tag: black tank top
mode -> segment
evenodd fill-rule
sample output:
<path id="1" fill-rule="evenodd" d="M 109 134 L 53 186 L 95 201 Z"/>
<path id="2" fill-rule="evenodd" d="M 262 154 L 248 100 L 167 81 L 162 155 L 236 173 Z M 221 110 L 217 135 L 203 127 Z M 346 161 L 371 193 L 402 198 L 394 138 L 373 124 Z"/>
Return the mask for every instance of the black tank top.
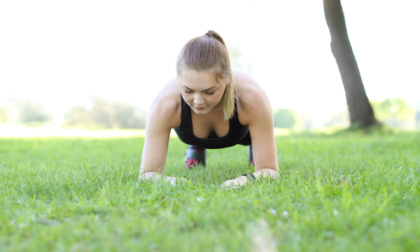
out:
<path id="1" fill-rule="evenodd" d="M 229 121 L 229 129 L 228 134 L 222 137 L 218 137 L 215 132 L 211 132 L 208 138 L 199 138 L 194 135 L 193 130 L 191 113 L 191 109 L 189 105 L 185 102 L 181 95 L 181 124 L 179 128 L 174 128 L 180 140 L 187 144 L 191 145 L 195 145 L 204 148 L 209 149 L 213 149 L 229 147 L 236 145 L 236 144 L 249 145 L 251 144 L 251 140 L 248 127 L 241 124 L 238 119 L 237 105 L 235 100 L 235 108 L 233 117 Z"/>

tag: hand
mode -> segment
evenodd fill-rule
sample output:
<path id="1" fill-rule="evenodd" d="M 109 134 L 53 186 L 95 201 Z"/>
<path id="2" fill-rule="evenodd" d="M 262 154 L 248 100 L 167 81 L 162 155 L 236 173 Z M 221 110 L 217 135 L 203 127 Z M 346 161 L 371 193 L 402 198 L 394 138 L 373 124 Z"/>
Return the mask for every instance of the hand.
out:
<path id="1" fill-rule="evenodd" d="M 164 175 L 163 180 L 166 182 L 170 183 L 172 185 L 176 185 L 177 182 L 181 182 L 185 183 L 189 181 L 184 178 L 178 178 L 166 176 L 165 177 Z"/>
<path id="2" fill-rule="evenodd" d="M 182 182 L 184 183 L 189 181 L 184 178 L 177 178 L 168 176 L 164 176 L 158 173 L 152 172 L 142 174 L 141 172 L 139 175 L 139 180 L 143 181 L 150 180 L 155 180 L 164 179 L 162 180 L 169 183 L 172 185 L 176 185 L 177 182 Z"/>
<path id="3" fill-rule="evenodd" d="M 241 187 L 247 184 L 248 182 L 248 178 L 245 176 L 241 176 L 237 178 L 232 180 L 228 180 L 224 182 L 221 186 L 222 187 L 226 189 L 236 189 Z"/>

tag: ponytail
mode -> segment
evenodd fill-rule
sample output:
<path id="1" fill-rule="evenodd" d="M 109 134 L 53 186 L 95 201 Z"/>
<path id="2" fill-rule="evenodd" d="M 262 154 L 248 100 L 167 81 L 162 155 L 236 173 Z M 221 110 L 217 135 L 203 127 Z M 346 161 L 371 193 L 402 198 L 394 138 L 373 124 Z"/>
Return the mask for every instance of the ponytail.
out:
<path id="1" fill-rule="evenodd" d="M 221 43 L 226 47 L 226 45 L 224 41 L 220 35 L 214 31 L 213 30 L 209 30 L 205 35 L 209 37 L 213 38 L 217 40 Z"/>

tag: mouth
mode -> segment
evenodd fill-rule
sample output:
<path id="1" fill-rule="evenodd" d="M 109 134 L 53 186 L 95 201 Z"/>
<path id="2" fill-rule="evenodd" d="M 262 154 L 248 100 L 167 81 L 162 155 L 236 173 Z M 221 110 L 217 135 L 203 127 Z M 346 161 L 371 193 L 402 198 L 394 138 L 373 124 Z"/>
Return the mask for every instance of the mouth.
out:
<path id="1" fill-rule="evenodd" d="M 195 108 L 198 110 L 202 110 L 206 108 L 204 107 L 199 107 L 195 106 Z"/>

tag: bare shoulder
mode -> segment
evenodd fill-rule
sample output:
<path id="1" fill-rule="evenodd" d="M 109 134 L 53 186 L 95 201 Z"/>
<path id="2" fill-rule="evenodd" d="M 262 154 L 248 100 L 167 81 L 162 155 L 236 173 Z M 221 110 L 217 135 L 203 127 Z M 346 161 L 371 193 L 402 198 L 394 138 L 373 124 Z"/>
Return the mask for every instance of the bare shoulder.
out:
<path id="1" fill-rule="evenodd" d="M 238 108 L 239 118 L 241 123 L 247 125 L 249 124 L 252 118 L 257 118 L 256 115 L 263 113 L 272 113 L 270 103 L 268 97 L 263 89 L 257 81 L 249 74 L 242 71 L 237 70 L 233 72 L 235 89 L 235 93 L 237 97 L 238 101 Z"/>
<path id="2" fill-rule="evenodd" d="M 175 78 L 169 80 L 167 84 L 162 88 L 156 96 L 150 108 L 149 113 L 149 119 L 154 119 L 160 122 L 163 122 L 169 126 L 170 128 L 179 127 L 180 121 L 180 115 L 181 109 L 180 111 L 181 106 L 179 89 L 177 88 Z"/>
<path id="3" fill-rule="evenodd" d="M 266 99 L 267 97 L 265 92 L 261 86 L 259 84 L 251 75 L 247 73 L 242 71 L 237 70 L 233 72 L 235 89 L 235 93 L 240 102 L 247 103 L 252 103 L 259 102 L 259 99 Z"/>

